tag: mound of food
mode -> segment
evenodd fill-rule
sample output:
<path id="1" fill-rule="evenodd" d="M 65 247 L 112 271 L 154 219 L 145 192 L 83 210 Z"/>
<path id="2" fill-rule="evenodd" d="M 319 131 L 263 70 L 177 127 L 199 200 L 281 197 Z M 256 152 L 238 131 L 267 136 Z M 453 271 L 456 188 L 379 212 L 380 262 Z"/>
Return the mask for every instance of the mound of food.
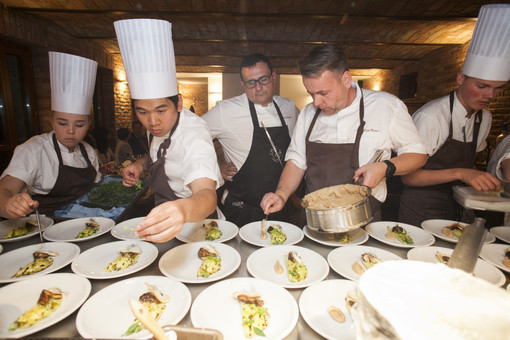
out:
<path id="1" fill-rule="evenodd" d="M 109 263 L 107 267 L 104 270 L 104 272 L 110 272 L 123 270 L 128 268 L 132 266 L 137 263 L 140 255 L 143 251 L 138 247 L 134 245 L 129 247 L 121 249 L 119 251 L 121 255 Z"/>
<path id="2" fill-rule="evenodd" d="M 242 292 L 240 293 L 234 293 L 234 298 L 238 300 L 241 306 L 243 331 L 246 338 L 251 338 L 255 336 L 265 336 L 263 331 L 267 328 L 269 320 L 269 313 L 266 307 L 264 307 L 264 303 L 259 294 L 249 294 Z"/>
<path id="3" fill-rule="evenodd" d="M 34 260 L 23 267 L 16 273 L 11 277 L 17 277 L 31 275 L 35 273 L 39 272 L 47 268 L 52 265 L 54 261 L 52 257 L 58 256 L 58 253 L 51 251 L 48 250 L 44 251 L 34 251 L 33 256 Z"/>
<path id="4" fill-rule="evenodd" d="M 85 227 L 76 237 L 77 239 L 80 238 L 90 237 L 91 236 L 98 232 L 100 228 L 100 225 L 92 218 L 91 218 L 86 222 Z"/>
<path id="5" fill-rule="evenodd" d="M 47 289 L 43 289 L 37 302 L 37 304 L 21 315 L 14 323 L 9 326 L 9 331 L 13 331 L 17 329 L 30 327 L 41 321 L 56 311 L 61 304 L 63 296 L 61 290 L 57 288 Z"/>
<path id="6" fill-rule="evenodd" d="M 370 192 L 368 187 L 350 184 L 343 184 L 345 185 L 340 185 L 323 188 L 308 194 L 303 199 L 302 204 L 304 208 L 315 210 L 320 210 L 346 206 L 352 204 L 359 202 L 368 197 Z"/>
<path id="7" fill-rule="evenodd" d="M 221 266 L 221 258 L 219 254 L 215 248 L 209 245 L 200 248 L 198 252 L 198 257 L 203 261 L 197 272 L 197 277 L 202 277 L 206 278 L 220 270 Z"/>

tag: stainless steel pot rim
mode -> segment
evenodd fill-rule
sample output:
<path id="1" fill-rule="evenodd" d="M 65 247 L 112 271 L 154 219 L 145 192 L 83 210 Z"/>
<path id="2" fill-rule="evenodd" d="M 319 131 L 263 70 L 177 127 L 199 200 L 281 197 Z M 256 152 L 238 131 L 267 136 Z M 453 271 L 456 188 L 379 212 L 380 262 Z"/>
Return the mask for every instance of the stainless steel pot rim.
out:
<path id="1" fill-rule="evenodd" d="M 327 212 L 337 210 L 339 209 L 343 211 L 343 210 L 347 210 L 356 208 L 361 205 L 365 204 L 370 197 L 372 192 L 370 187 L 365 186 L 368 190 L 367 195 L 366 197 L 354 203 L 349 204 L 337 207 L 335 207 L 324 209 L 313 209 L 303 206 L 303 203 L 301 204 L 304 209 L 309 211 L 312 212 Z"/>
<path id="2" fill-rule="evenodd" d="M 362 221 L 356 224 L 343 228 L 338 228 L 330 229 L 326 230 L 319 227 L 317 228 L 307 225 L 308 228 L 314 232 L 321 234 L 326 234 L 343 233 L 351 231 L 362 227 L 368 224 L 372 219 L 372 217 L 371 217 L 365 221 Z"/>

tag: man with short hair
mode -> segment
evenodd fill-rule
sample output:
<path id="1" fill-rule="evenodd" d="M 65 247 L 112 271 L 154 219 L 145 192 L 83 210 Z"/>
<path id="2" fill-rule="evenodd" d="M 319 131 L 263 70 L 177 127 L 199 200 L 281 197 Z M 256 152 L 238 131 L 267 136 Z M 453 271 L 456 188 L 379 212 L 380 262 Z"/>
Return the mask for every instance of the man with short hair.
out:
<path id="1" fill-rule="evenodd" d="M 217 138 L 222 145 L 225 157 L 227 163 L 221 167 L 222 175 L 225 180 L 225 192 L 222 199 L 222 210 L 228 220 L 240 227 L 252 221 L 259 221 L 265 216 L 259 205 L 263 195 L 267 192 L 275 189 L 284 164 L 285 155 L 298 111 L 291 99 L 275 96 L 276 75 L 268 58 L 260 54 L 253 54 L 244 58 L 240 66 L 241 83 L 245 91 L 242 95 L 218 102 L 213 108 L 202 117 L 207 123 L 213 138 Z M 288 215 L 286 211 L 270 217 L 276 220 L 288 220 Z M 268 133 L 274 145 L 274 149 L 269 139 Z"/>
<path id="2" fill-rule="evenodd" d="M 287 162 L 276 191 L 266 194 L 260 204 L 264 211 L 271 213 L 280 210 L 305 176 L 307 193 L 329 186 L 352 183 L 359 178 L 365 186 L 372 188 L 372 195 L 370 199 L 374 220 L 381 219 L 380 206 L 385 199 L 387 192 L 385 178 L 408 173 L 421 167 L 426 161 L 425 149 L 404 103 L 396 97 L 386 92 L 361 89 L 352 79 L 345 54 L 340 48 L 332 45 L 321 45 L 314 48 L 298 65 L 304 86 L 313 99 L 299 114 L 290 146 L 286 158 Z M 383 150 L 382 162 L 366 164 L 378 149 Z M 390 159 L 392 150 L 397 152 L 397 156 Z"/>
<path id="3" fill-rule="evenodd" d="M 130 137 L 128 141 L 132 149 L 134 157 L 141 156 L 145 156 L 148 152 L 148 139 L 144 128 L 140 121 L 134 120 L 132 123 L 132 132 Z"/>

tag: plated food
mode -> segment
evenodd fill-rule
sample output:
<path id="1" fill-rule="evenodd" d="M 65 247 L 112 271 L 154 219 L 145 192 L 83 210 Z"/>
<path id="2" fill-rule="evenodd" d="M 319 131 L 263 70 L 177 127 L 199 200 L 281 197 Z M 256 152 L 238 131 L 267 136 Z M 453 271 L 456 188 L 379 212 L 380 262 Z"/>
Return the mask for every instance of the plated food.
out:
<path id="1" fill-rule="evenodd" d="M 442 229 L 442 233 L 446 236 L 450 238 L 456 237 L 455 238 L 459 239 L 462 235 L 465 225 L 456 222 L 446 226 Z"/>
<path id="2" fill-rule="evenodd" d="M 14 282 L 48 274 L 58 270 L 72 262 L 80 254 L 80 249 L 77 245 L 68 243 L 46 242 L 48 243 L 36 244 L 20 248 L 10 251 L 0 255 L 0 283 Z"/>
<path id="3" fill-rule="evenodd" d="M 433 246 L 429 247 L 422 247 L 410 249 L 406 256 L 409 260 L 426 262 L 447 264 L 453 252 L 453 249 L 442 247 Z M 479 258 L 477 261 L 473 271 L 473 275 L 498 286 L 501 286 L 507 281 L 503 272 L 487 261 Z"/>
<path id="4" fill-rule="evenodd" d="M 352 318 L 348 312 L 346 298 L 350 292 L 355 291 L 357 283 L 351 280 L 339 279 L 328 280 L 330 279 L 313 284 L 305 289 L 301 294 L 299 298 L 299 307 L 301 315 L 307 324 L 316 332 L 321 336 L 327 339 L 337 339 L 354 340 L 356 337 Z M 343 316 L 343 322 L 336 318 L 339 314 L 340 312 Z"/>
<path id="5" fill-rule="evenodd" d="M 132 266 L 137 263 L 139 258 L 142 253 L 142 251 L 139 247 L 134 244 L 132 244 L 127 247 L 120 248 L 119 251 L 120 255 L 112 261 L 105 267 L 104 272 L 108 272 L 124 270 Z"/>
<path id="6" fill-rule="evenodd" d="M 188 283 L 203 283 L 215 281 L 223 278 L 235 272 L 241 263 L 241 255 L 232 247 L 223 243 L 215 243 L 203 241 L 202 242 L 186 243 L 173 248 L 164 253 L 159 261 L 159 268 L 162 274 L 180 281 Z"/>
<path id="7" fill-rule="evenodd" d="M 39 231 L 38 229 L 36 217 L 35 215 L 30 215 L 29 217 L 0 221 L 0 242 L 3 243 L 14 242 L 18 241 L 37 235 Z M 41 225 L 41 229 L 47 228 L 53 225 L 54 221 L 46 216 L 42 215 L 40 218 Z"/>
<path id="8" fill-rule="evenodd" d="M 508 245 L 502 244 L 484 244 L 480 252 L 480 257 L 502 270 L 510 273 L 510 268 L 507 264 L 509 263 L 509 252 L 510 250 Z"/>
<path id="9" fill-rule="evenodd" d="M 231 222 L 225 220 L 211 219 L 207 219 L 197 222 L 185 223 L 182 230 L 176 238 L 181 241 L 186 243 L 207 241 L 216 242 L 225 242 L 230 240 L 237 236 L 239 229 L 236 225 Z"/>
<path id="10" fill-rule="evenodd" d="M 234 297 L 239 303 L 241 307 L 242 324 L 245 338 L 251 338 L 257 336 L 265 337 L 264 331 L 268 325 L 270 316 L 268 310 L 264 305 L 264 301 L 258 293 L 236 292 L 238 293 L 234 293 Z"/>
<path id="11" fill-rule="evenodd" d="M 459 224 L 463 230 L 468 224 L 460 222 L 450 220 L 434 219 L 429 220 L 423 221 L 421 225 L 423 229 L 427 231 L 435 236 L 449 242 L 456 243 L 460 240 L 454 235 L 453 230 L 451 230 L 451 236 L 448 236 L 443 232 L 445 228 L 450 229 L 449 227 L 455 228 L 455 224 Z M 491 243 L 495 241 L 495 236 L 490 233 L 486 233 L 484 243 Z M 455 232 L 459 235 L 459 231 Z"/>
<path id="12" fill-rule="evenodd" d="M 185 285 L 176 280 L 159 275 L 133 277 L 113 283 L 100 290 L 89 298 L 81 308 L 76 317 L 76 328 L 81 336 L 86 339 L 99 338 L 117 339 L 121 338 L 130 339 L 149 339 L 152 335 L 146 328 L 128 335 L 122 336 L 134 323 L 134 317 L 129 304 L 130 300 L 140 300 L 142 296 L 146 307 L 153 307 L 156 314 L 160 315 L 158 321 L 159 325 L 174 325 L 180 322 L 190 309 L 192 299 L 190 291 Z M 154 300 L 152 295 L 145 295 L 150 292 L 154 293 Z M 158 304 L 155 300 L 159 301 L 163 300 L 162 304 Z"/>
<path id="13" fill-rule="evenodd" d="M 136 226 L 143 221 L 146 217 L 137 217 L 135 218 L 123 221 L 117 224 L 111 229 L 111 233 L 113 237 L 122 240 L 139 240 L 143 237 L 135 235 Z"/>
<path id="14" fill-rule="evenodd" d="M 267 220 L 266 223 L 269 227 L 267 228 L 269 237 L 265 239 L 261 239 L 261 227 L 263 224 L 259 221 L 248 223 L 239 230 L 239 234 L 242 240 L 253 245 L 265 247 L 265 246 L 280 245 L 292 245 L 301 241 L 303 237 L 303 231 L 295 225 L 280 221 Z"/>
<path id="15" fill-rule="evenodd" d="M 91 284 L 87 279 L 77 275 L 68 273 L 56 273 L 47 275 L 35 277 L 29 280 L 25 280 L 13 283 L 0 288 L 0 299 L 2 306 L 0 310 L 0 338 L 21 338 L 42 330 L 61 321 L 80 307 L 87 298 L 91 290 Z"/>
<path id="16" fill-rule="evenodd" d="M 270 316 L 267 327 L 263 331 L 266 339 L 283 339 L 293 330 L 298 320 L 299 312 L 295 298 L 285 289 L 271 282 L 254 278 L 242 277 L 223 280 L 213 284 L 203 290 L 195 299 L 191 308 L 190 317 L 193 326 L 199 328 L 212 328 L 221 332 L 225 340 L 237 340 L 245 338 L 245 331 L 242 322 L 243 317 L 239 300 L 232 295 L 238 292 L 245 292 L 259 296 L 264 302 L 263 307 L 267 309 Z M 221 306 L 221 313 L 211 312 L 211 306 Z"/>
<path id="17" fill-rule="evenodd" d="M 339 185 L 323 188 L 306 195 L 303 199 L 302 206 L 309 209 L 320 210 L 334 208 L 356 203 L 366 198 L 368 194 L 368 187 L 364 186 L 349 184 Z"/>
<path id="18" fill-rule="evenodd" d="M 369 268 L 376 267 L 375 264 L 381 262 L 395 260 L 402 260 L 402 258 L 391 252 L 379 248 L 361 245 L 360 246 L 346 247 L 340 247 L 333 250 L 327 255 L 327 261 L 332 269 L 339 274 L 348 279 L 354 280 L 358 280 L 363 273 L 368 272 Z M 363 271 L 355 271 L 353 267 L 356 267 L 355 263 L 356 261 Z"/>
<path id="19" fill-rule="evenodd" d="M 435 242 L 435 238 L 427 231 L 412 225 L 390 221 L 370 222 L 365 228 L 366 232 L 372 237 L 381 242 L 395 247 L 408 248 L 431 245 Z"/>
<path id="20" fill-rule="evenodd" d="M 36 250 L 33 254 L 33 261 L 32 261 L 23 267 L 18 270 L 12 277 L 17 277 L 31 275 L 39 272 L 47 268 L 52 265 L 54 261 L 53 258 L 59 255 L 58 253 L 50 250 Z"/>
<path id="21" fill-rule="evenodd" d="M 365 230 L 361 228 L 358 228 L 345 233 L 320 233 L 310 229 L 308 226 L 305 226 L 303 230 L 305 236 L 314 241 L 321 244 L 334 247 L 341 246 L 349 246 L 358 245 L 363 243 L 367 241 L 369 237 Z"/>
<path id="22" fill-rule="evenodd" d="M 310 249 L 298 246 L 279 246 L 277 247 L 264 247 L 253 252 L 248 258 L 246 262 L 246 268 L 251 275 L 257 278 L 273 282 L 287 288 L 303 288 L 320 281 L 326 278 L 329 272 L 329 267 L 326 260 L 321 255 Z"/>
<path id="23" fill-rule="evenodd" d="M 155 286 L 145 282 L 147 287 L 147 291 L 140 295 L 138 300 L 148 311 L 151 317 L 157 321 L 161 318 L 162 315 L 166 308 L 166 304 L 170 301 L 170 297 L 168 295 L 164 294 Z M 141 324 L 139 320 L 135 319 L 133 322 L 123 335 L 127 336 L 141 331 L 146 328 Z"/>
<path id="24" fill-rule="evenodd" d="M 85 228 L 75 237 L 78 238 L 82 238 L 89 237 L 98 232 L 100 228 L 100 225 L 93 219 L 95 218 L 90 218 L 85 224 Z"/>
<path id="25" fill-rule="evenodd" d="M 100 236 L 110 231 L 116 223 L 112 219 L 101 217 L 87 217 L 83 218 L 79 218 L 67 220 L 53 225 L 45 229 L 42 236 L 49 241 L 64 242 L 83 242 Z"/>
<path id="26" fill-rule="evenodd" d="M 71 268 L 75 273 L 89 278 L 98 279 L 106 279 L 126 276 L 141 270 L 150 265 L 158 257 L 158 250 L 156 246 L 151 243 L 137 240 L 138 241 L 118 241 L 106 243 L 100 245 L 89 249 L 78 256 L 72 263 Z"/>

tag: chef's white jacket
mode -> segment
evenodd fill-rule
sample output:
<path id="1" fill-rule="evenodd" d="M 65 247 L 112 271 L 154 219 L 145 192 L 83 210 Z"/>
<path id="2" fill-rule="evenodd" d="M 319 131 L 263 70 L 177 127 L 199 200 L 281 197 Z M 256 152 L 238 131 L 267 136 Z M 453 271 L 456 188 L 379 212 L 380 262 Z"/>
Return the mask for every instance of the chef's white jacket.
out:
<path id="1" fill-rule="evenodd" d="M 383 150 L 382 160 L 391 158 L 392 149 L 399 155 L 405 153 L 425 153 L 425 148 L 405 104 L 396 97 L 386 92 L 367 90 L 363 89 L 365 127 L 360 141 L 359 156 L 359 165 L 361 166 L 367 163 L 378 148 Z M 312 142 L 337 144 L 354 143 L 359 123 L 359 106 L 361 98 L 361 91 L 356 83 L 352 81 L 352 85 L 356 90 L 356 96 L 353 102 L 347 107 L 332 115 L 321 114 L 318 118 L 309 139 Z M 312 120 L 317 109 L 310 103 L 300 112 L 285 160 L 292 160 L 295 165 L 303 170 L 307 170 L 305 138 Z M 372 195 L 380 201 L 384 203 L 387 193 L 386 182 L 384 178 L 378 186 L 372 189 Z M 344 156 L 350 160 L 351 155 Z"/>
<path id="2" fill-rule="evenodd" d="M 440 98 L 427 103 L 415 112 L 412 117 L 417 128 L 425 143 L 427 155 L 432 156 L 441 147 L 448 138 L 451 118 L 453 115 L 453 139 L 458 141 L 467 142 L 472 141 L 475 118 L 474 113 L 469 119 L 466 117 L 467 111 L 459 101 L 455 92 L 455 100 L 452 114 L 450 114 L 450 106 L 449 95 Z M 492 118 L 490 111 L 483 108 L 482 118 L 477 143 L 477 153 L 486 147 L 486 139 L 490 130 Z"/>
<path id="3" fill-rule="evenodd" d="M 218 138 L 223 148 L 225 156 L 227 162 L 231 160 L 238 170 L 240 170 L 247 158 L 252 144 L 253 129 L 253 125 L 250 113 L 248 99 L 245 93 L 242 95 L 218 102 L 212 109 L 202 116 L 208 126 L 213 138 Z M 289 130 L 289 135 L 292 135 L 297 115 L 299 111 L 296 107 L 291 99 L 277 96 L 273 96 L 273 99 L 277 104 L 280 110 Z M 263 121 L 266 127 L 278 127 L 282 125 L 272 101 L 265 107 L 254 103 L 260 127 L 262 127 L 259 121 Z"/>
<path id="4" fill-rule="evenodd" d="M 510 181 L 510 179 L 505 178 L 503 170 L 501 165 L 503 161 L 510 158 L 510 136 L 507 136 L 499 143 L 494 152 L 489 162 L 487 167 L 487 171 L 500 180 L 506 181 Z"/>
<path id="5" fill-rule="evenodd" d="M 47 195 L 54 186 L 58 175 L 58 169 L 59 163 L 57 154 L 55 150 L 52 138 L 54 131 L 47 134 L 36 135 L 24 143 L 17 146 L 9 165 L 5 170 L 0 178 L 2 178 L 7 175 L 17 178 L 29 185 L 33 193 Z M 85 168 L 88 166 L 86 161 L 82 155 L 78 145 L 73 152 L 69 152 L 68 148 L 57 141 L 61 152 L 64 165 L 80 168 Z M 101 178 L 101 173 L 98 171 L 99 165 L 95 150 L 87 142 L 82 142 L 86 149 L 89 159 L 97 172 L 95 180 L 96 184 Z"/>

